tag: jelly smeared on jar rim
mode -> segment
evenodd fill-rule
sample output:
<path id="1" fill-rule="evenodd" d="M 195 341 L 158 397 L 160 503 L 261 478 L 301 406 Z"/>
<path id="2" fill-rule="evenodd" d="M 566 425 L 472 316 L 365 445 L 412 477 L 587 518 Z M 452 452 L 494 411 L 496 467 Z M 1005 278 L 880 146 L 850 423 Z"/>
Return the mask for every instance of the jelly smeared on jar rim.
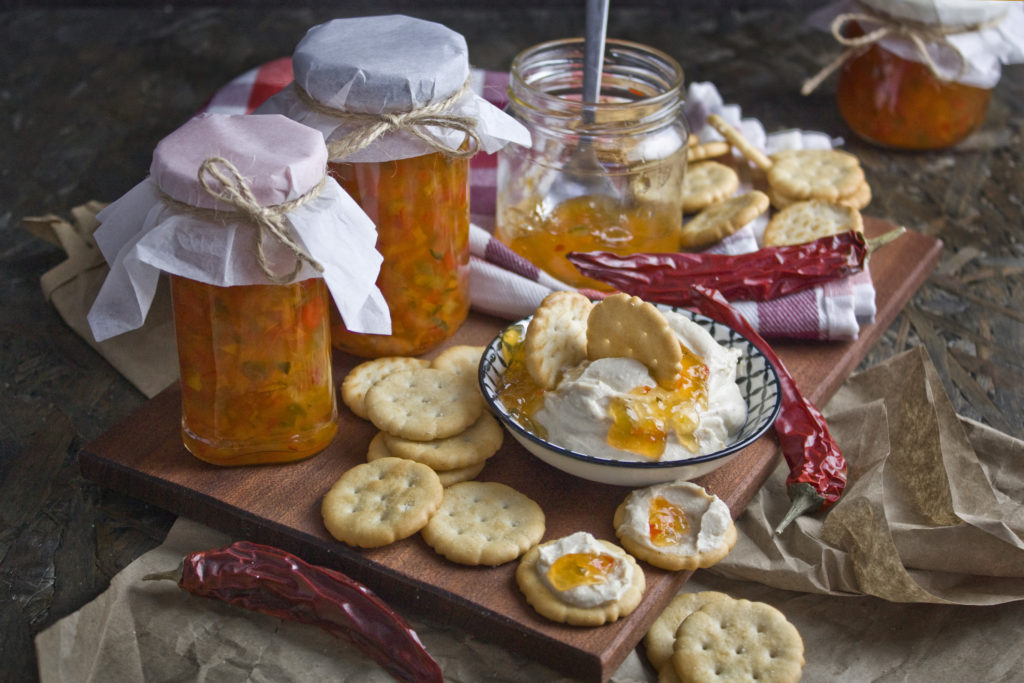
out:
<path id="1" fill-rule="evenodd" d="M 681 372 L 672 387 L 666 388 L 657 385 L 636 387 L 628 396 L 612 398 L 609 405 L 609 416 L 612 421 L 607 437 L 608 443 L 616 448 L 638 454 L 657 461 L 665 451 L 669 433 L 674 434 L 679 442 L 691 452 L 699 452 L 699 445 L 694 435 L 699 425 L 697 409 L 706 410 L 708 406 L 708 382 L 710 371 L 702 359 L 680 343 L 683 352 Z M 508 368 L 495 390 L 505 408 L 516 421 L 543 438 L 547 431 L 532 418 L 543 405 L 545 393 L 530 376 L 526 366 L 522 329 L 515 326 L 504 331 L 502 338 L 502 352 Z"/>
<path id="2" fill-rule="evenodd" d="M 565 553 L 553 563 L 547 573 L 548 582 L 558 591 L 567 591 L 582 586 L 606 583 L 614 570 L 617 561 L 615 557 L 609 554 L 587 552 Z"/>
<path id="3" fill-rule="evenodd" d="M 689 532 L 690 528 L 689 519 L 684 509 L 672 503 L 662 496 L 656 496 L 649 503 L 649 533 L 652 544 L 662 547 L 677 545 Z"/>

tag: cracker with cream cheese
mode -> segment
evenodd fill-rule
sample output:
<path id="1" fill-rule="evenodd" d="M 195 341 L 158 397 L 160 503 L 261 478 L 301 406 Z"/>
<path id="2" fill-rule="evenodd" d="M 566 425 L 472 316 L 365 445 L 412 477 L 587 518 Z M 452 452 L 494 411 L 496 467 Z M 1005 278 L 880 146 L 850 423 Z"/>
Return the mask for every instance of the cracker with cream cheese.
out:
<path id="1" fill-rule="evenodd" d="M 710 567 L 725 557 L 733 548 L 737 540 L 737 532 L 728 508 L 719 498 L 693 482 L 677 481 L 634 490 L 621 503 L 614 514 L 613 523 L 619 540 L 627 550 L 638 558 L 660 568 L 671 570 L 686 570 Z"/>

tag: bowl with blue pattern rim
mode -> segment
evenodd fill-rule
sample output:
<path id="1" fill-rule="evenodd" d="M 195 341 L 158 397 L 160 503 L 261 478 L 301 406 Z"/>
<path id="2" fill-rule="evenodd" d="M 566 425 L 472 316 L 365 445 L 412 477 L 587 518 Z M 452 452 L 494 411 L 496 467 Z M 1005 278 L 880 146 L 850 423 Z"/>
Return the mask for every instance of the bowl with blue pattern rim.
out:
<path id="1" fill-rule="evenodd" d="M 482 355 L 478 375 L 481 390 L 488 407 L 521 446 L 540 460 L 569 474 L 595 482 L 636 488 L 665 482 L 695 479 L 721 467 L 763 435 L 771 428 L 781 408 L 781 392 L 777 369 L 750 340 L 729 326 L 684 308 L 655 304 L 660 309 L 685 315 L 708 331 L 720 345 L 741 350 L 736 379 L 747 408 L 747 417 L 742 427 L 723 448 L 712 453 L 679 460 L 663 461 L 614 460 L 596 457 L 566 448 L 547 440 L 513 417 L 503 404 L 497 393 L 509 363 L 505 342 L 510 333 L 518 332 L 520 342 L 524 337 L 532 316 L 520 320 L 506 327 L 487 345 Z"/>

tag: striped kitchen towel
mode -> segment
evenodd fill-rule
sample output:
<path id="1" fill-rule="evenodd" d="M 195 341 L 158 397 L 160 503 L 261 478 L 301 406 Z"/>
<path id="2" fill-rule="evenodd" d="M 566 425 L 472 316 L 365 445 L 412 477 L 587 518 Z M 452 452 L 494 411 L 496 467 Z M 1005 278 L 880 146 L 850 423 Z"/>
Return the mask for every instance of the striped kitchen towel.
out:
<path id="1" fill-rule="evenodd" d="M 531 314 L 549 292 L 571 288 L 553 278 L 493 238 L 497 177 L 496 154 L 478 154 L 471 160 L 470 185 L 471 221 L 470 291 L 473 309 L 513 321 Z M 732 302 L 763 337 L 817 340 L 848 340 L 857 338 L 860 326 L 875 321 L 875 291 L 868 271 L 768 302 Z M 685 110 L 690 127 L 703 140 L 721 139 L 718 133 L 703 123 L 708 114 L 717 113 L 740 130 L 749 141 L 768 153 L 787 148 L 833 146 L 836 142 L 824 134 L 795 130 L 767 134 L 758 120 L 742 117 L 739 106 L 725 103 L 712 83 L 693 83 L 688 88 Z M 249 113 L 292 81 L 291 58 L 285 57 L 266 63 L 241 75 L 218 90 L 201 111 L 220 113 Z M 470 82 L 477 93 L 499 107 L 507 105 L 507 72 L 473 69 Z M 763 216 L 712 248 L 717 252 L 736 254 L 757 249 L 768 217 Z M 758 184 L 746 161 L 734 154 L 733 162 L 741 171 L 741 192 Z M 594 297 L 602 296 L 595 292 L 585 292 Z"/>

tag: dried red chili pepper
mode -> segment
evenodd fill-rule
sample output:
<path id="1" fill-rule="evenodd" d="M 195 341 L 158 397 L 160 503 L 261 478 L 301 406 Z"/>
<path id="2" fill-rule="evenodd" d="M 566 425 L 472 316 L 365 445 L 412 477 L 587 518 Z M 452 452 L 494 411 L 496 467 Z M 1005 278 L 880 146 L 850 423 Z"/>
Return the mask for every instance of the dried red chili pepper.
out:
<path id="1" fill-rule="evenodd" d="M 399 680 L 420 683 L 443 683 L 443 675 L 438 664 L 427 652 L 415 632 L 407 622 L 369 589 L 342 573 L 322 566 L 312 565 L 278 548 L 244 541 L 240 541 L 223 548 L 188 554 L 178 571 L 147 575 L 145 579 L 171 579 L 188 592 L 275 617 L 315 625 L 356 646 Z"/>
<path id="2" fill-rule="evenodd" d="M 693 285 L 691 296 L 695 309 L 707 316 L 729 326 L 746 337 L 770 360 L 777 370 L 780 383 L 781 409 L 773 425 L 783 454 L 790 470 L 787 480 L 787 488 L 792 506 L 775 530 L 778 534 L 799 515 L 826 509 L 838 501 L 846 485 L 846 461 L 829 430 L 824 416 L 803 394 L 781 360 L 768 343 L 758 335 L 748 321 L 731 306 L 721 293 L 704 286 Z"/>
<path id="3" fill-rule="evenodd" d="M 804 244 L 764 248 L 736 255 L 709 253 L 643 253 L 621 256 L 608 252 L 570 252 L 567 257 L 583 275 L 608 283 L 620 291 L 654 302 L 677 306 L 690 306 L 693 302 L 691 285 L 702 285 L 719 291 L 727 300 L 764 301 L 790 294 L 862 271 L 868 253 L 902 233 L 904 229 L 897 229 L 868 243 L 860 232 L 844 232 Z"/>

